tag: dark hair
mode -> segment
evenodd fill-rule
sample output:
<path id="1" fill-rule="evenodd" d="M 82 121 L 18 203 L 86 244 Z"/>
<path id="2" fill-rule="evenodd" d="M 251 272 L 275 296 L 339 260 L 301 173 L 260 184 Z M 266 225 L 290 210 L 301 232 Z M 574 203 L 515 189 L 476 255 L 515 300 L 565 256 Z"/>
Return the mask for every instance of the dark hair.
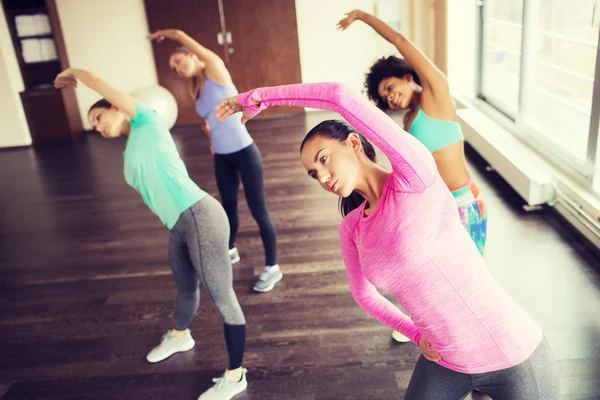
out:
<path id="1" fill-rule="evenodd" d="M 112 103 L 111 103 L 105 99 L 100 99 L 89 108 L 88 113 L 88 114 L 95 108 L 104 108 L 109 109 L 112 107 Z"/>
<path id="2" fill-rule="evenodd" d="M 412 75 L 414 82 L 421 86 L 421 82 L 419 77 L 413 68 L 407 63 L 405 59 L 394 56 L 390 56 L 388 57 L 382 57 L 373 64 L 365 76 L 364 88 L 366 89 L 368 98 L 375 103 L 377 107 L 383 110 L 389 109 L 389 106 L 385 100 L 378 94 L 378 86 L 383 79 L 391 77 L 403 78 L 407 75 Z"/>
<path id="3" fill-rule="evenodd" d="M 362 148 L 365 154 L 371 162 L 376 162 L 376 153 L 372 144 L 362 135 L 346 122 L 339 120 L 327 120 L 320 123 L 309 131 L 301 143 L 300 152 L 306 143 L 314 137 L 318 136 L 343 142 L 348 138 L 349 134 L 354 133 L 360 138 Z M 339 208 L 342 216 L 345 216 L 358 207 L 366 200 L 357 191 L 353 191 L 347 198 L 340 197 L 339 204 Z"/>

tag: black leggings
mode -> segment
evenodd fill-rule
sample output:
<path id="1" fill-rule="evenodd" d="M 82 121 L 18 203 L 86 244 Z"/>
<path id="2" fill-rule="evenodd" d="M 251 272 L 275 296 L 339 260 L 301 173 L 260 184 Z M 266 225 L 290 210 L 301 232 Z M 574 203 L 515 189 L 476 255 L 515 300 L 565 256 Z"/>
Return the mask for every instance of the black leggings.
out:
<path id="1" fill-rule="evenodd" d="M 267 209 L 265 200 L 262 159 L 257 147 L 254 143 L 244 149 L 230 154 L 215 154 L 214 160 L 216 180 L 222 203 L 228 217 L 230 226 L 229 249 L 235 247 L 237 231 L 239 227 L 238 206 L 238 192 L 241 178 L 247 203 L 253 217 L 258 224 L 260 233 L 265 251 L 266 265 L 273 265 L 277 264 L 276 234 Z"/>

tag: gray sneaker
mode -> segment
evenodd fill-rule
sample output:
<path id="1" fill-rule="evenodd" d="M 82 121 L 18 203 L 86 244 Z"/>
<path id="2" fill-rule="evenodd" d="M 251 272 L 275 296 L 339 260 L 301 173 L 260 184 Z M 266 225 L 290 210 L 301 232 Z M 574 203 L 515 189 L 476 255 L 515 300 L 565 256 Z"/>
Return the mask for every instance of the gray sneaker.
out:
<path id="1" fill-rule="evenodd" d="M 246 376 L 247 370 L 243 368 L 241 380 L 237 382 L 232 380 L 225 374 L 221 377 L 213 379 L 214 385 L 209 389 L 198 397 L 198 400 L 229 400 L 246 390 L 247 386 L 247 381 Z"/>
<path id="2" fill-rule="evenodd" d="M 234 264 L 240 261 L 240 256 L 237 247 L 235 247 L 231 249 L 230 248 L 229 253 L 230 259 L 232 264 Z"/>
<path id="3" fill-rule="evenodd" d="M 185 352 L 190 350 L 195 346 L 195 342 L 191 335 L 189 329 L 186 329 L 185 335 L 181 337 L 176 337 L 171 335 L 171 331 L 168 331 L 162 338 L 161 343 L 149 352 L 146 359 L 151 363 L 159 362 L 178 352 Z"/>
<path id="4" fill-rule="evenodd" d="M 266 266 L 264 270 L 261 274 L 259 279 L 254 285 L 253 289 L 258 292 L 267 292 L 273 289 L 276 283 L 280 281 L 283 277 L 282 273 L 278 264 L 271 266 Z"/>

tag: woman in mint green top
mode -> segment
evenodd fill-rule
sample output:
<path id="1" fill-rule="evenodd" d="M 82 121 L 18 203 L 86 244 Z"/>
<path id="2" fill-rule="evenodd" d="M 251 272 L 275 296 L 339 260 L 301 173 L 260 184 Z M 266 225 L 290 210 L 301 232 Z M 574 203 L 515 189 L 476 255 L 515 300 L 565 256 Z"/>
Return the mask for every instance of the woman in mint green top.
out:
<path id="1" fill-rule="evenodd" d="M 190 178 L 168 129 L 156 113 L 126 93 L 116 89 L 88 71 L 70 68 L 59 74 L 55 81 L 55 87 L 61 88 L 80 81 L 104 97 L 89 108 L 88 119 L 93 128 L 106 138 L 128 137 L 124 155 L 124 173 L 127 183 L 141 195 L 145 203 L 170 231 L 169 255 L 177 289 L 177 300 L 173 328 L 164 335 L 161 343 L 148 353 L 147 360 L 153 363 L 164 360 L 175 353 L 192 350 L 195 344 L 190 332 L 189 326 L 199 305 L 199 285 L 202 284 L 214 306 L 222 317 L 229 358 L 229 364 L 223 376 L 214 380 L 216 384 L 200 396 L 202 400 L 229 399 L 245 390 L 247 385 L 245 370 L 242 366 L 246 333 L 245 318 L 233 289 L 231 261 L 228 252 L 229 226 L 227 217 L 220 203 L 197 186 Z"/>
<path id="2" fill-rule="evenodd" d="M 365 87 L 369 98 L 382 110 L 408 110 L 404 120 L 406 130 L 427 147 L 434 157 L 440 175 L 455 198 L 459 214 L 462 222 L 480 252 L 484 254 L 487 232 L 487 211 L 485 203 L 478 186 L 472 179 L 467 167 L 464 150 L 464 137 L 457 117 L 456 110 L 446 77 L 419 49 L 404 36 L 374 16 L 359 10 L 354 10 L 338 23 L 338 29 L 345 30 L 356 20 L 363 21 L 389 42 L 396 46 L 403 58 L 393 56 L 381 58 L 373 64 L 366 76 Z M 395 338 L 403 340 L 399 335 L 394 334 Z"/>

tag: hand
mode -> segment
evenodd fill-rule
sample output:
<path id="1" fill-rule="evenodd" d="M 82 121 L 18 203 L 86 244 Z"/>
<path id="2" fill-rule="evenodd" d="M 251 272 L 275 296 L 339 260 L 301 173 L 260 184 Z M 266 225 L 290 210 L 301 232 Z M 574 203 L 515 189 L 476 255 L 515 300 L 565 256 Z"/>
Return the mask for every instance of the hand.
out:
<path id="1" fill-rule="evenodd" d="M 237 96 L 233 96 L 222 101 L 215 107 L 216 112 L 215 116 L 218 122 L 222 122 L 227 118 L 237 112 L 243 111 L 243 115 L 240 121 L 244 124 L 250 119 L 254 117 L 238 103 Z M 255 106 L 260 105 L 261 101 L 251 100 L 249 105 Z"/>
<path id="2" fill-rule="evenodd" d="M 158 43 L 162 42 L 165 39 L 176 40 L 178 36 L 178 30 L 174 29 L 168 29 L 166 30 L 159 30 L 153 33 L 148 34 L 146 38 L 150 40 L 150 41 L 154 40 Z"/>
<path id="3" fill-rule="evenodd" d="M 428 360 L 436 363 L 442 360 L 442 358 L 440 354 L 436 351 L 432 349 L 430 343 L 423 337 L 421 337 L 419 341 L 419 346 L 422 353 L 424 357 Z"/>
<path id="4" fill-rule="evenodd" d="M 70 70 L 71 69 L 67 69 L 57 75 L 54 81 L 54 87 L 58 89 L 62 88 L 67 87 L 72 83 L 75 88 L 78 86 L 78 82 L 75 76 Z"/>
<path id="5" fill-rule="evenodd" d="M 214 157 L 215 152 L 213 147 L 212 144 L 212 142 L 209 146 L 209 148 L 211 155 L 213 155 Z"/>
<path id="6" fill-rule="evenodd" d="M 209 136 L 211 133 L 210 126 L 207 120 L 203 118 L 202 117 L 200 124 L 201 128 L 206 135 Z"/>
<path id="7" fill-rule="evenodd" d="M 364 12 L 360 10 L 354 10 L 350 12 L 345 14 L 346 16 L 345 18 L 339 21 L 337 25 L 337 29 L 343 31 L 347 29 L 354 21 L 361 19 L 364 14 Z"/>

